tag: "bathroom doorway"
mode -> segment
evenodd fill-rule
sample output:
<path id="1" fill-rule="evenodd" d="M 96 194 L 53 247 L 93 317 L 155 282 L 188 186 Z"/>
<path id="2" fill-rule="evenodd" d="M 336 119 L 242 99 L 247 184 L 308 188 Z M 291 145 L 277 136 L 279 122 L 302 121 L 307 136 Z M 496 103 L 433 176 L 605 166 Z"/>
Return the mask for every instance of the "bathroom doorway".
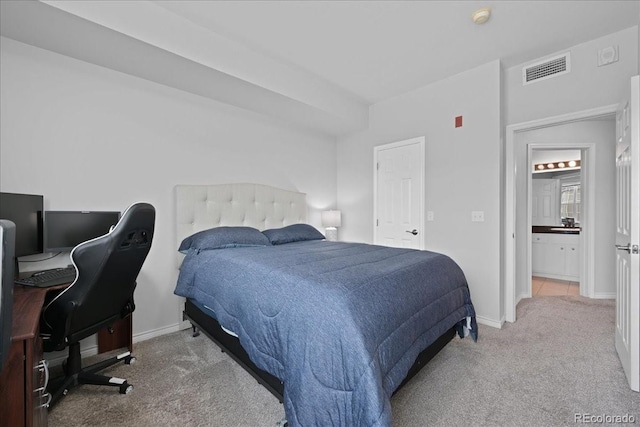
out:
<path id="1" fill-rule="evenodd" d="M 530 198 L 532 230 L 531 261 L 532 271 L 530 292 L 532 297 L 580 295 L 581 250 L 580 237 L 582 218 L 582 207 L 581 150 L 560 147 L 552 149 L 532 149 L 531 154 L 531 189 Z"/>
<path id="2" fill-rule="evenodd" d="M 615 276 L 615 263 L 609 253 L 615 239 L 615 153 L 615 105 L 507 127 L 506 169 L 513 172 L 507 175 L 505 186 L 506 201 L 505 222 L 505 319 L 510 322 L 516 321 L 516 305 L 523 298 L 531 297 L 531 217 L 529 195 L 531 191 L 531 150 L 569 148 L 581 150 L 581 186 L 582 218 L 580 238 L 583 247 L 580 279 L 582 296 L 594 298 L 615 298 L 615 283 L 610 279 Z"/>
<path id="3" fill-rule="evenodd" d="M 529 197 L 532 193 L 533 153 L 537 150 L 580 150 L 581 172 L 580 176 L 581 190 L 579 249 L 579 273 L 580 295 L 591 298 L 615 298 L 615 287 L 610 278 L 615 275 L 614 261 L 607 251 L 614 244 L 615 200 L 615 115 L 604 115 L 597 118 L 593 118 L 519 132 L 514 139 L 516 154 L 520 156 L 519 167 L 522 172 L 516 180 L 516 233 L 519 237 L 517 248 L 517 299 L 531 297 L 532 258 L 532 202 Z"/>

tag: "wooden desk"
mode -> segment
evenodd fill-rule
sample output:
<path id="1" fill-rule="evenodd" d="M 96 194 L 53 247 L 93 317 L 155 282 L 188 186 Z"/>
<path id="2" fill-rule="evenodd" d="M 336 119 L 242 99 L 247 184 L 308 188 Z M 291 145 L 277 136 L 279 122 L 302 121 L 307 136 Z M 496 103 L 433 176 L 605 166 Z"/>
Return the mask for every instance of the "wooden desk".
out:
<path id="1" fill-rule="evenodd" d="M 17 285 L 14 289 L 13 305 L 12 342 L 8 358 L 0 376 L 0 416 L 2 420 L 2 425 L 11 426 L 47 426 L 47 413 L 44 388 L 46 369 L 43 360 L 42 341 L 39 336 L 39 319 L 47 289 L 32 288 L 29 292 Z"/>
<path id="2" fill-rule="evenodd" d="M 18 285 L 14 287 L 13 302 L 12 342 L 7 361 L 0 375 L 0 426 L 47 426 L 47 405 L 49 396 L 45 389 L 48 372 L 47 366 L 44 362 L 42 340 L 39 335 L 39 319 L 47 292 L 62 289 L 69 285 L 63 285 L 47 288 L 33 288 Z M 132 315 L 113 325 L 113 333 L 105 330 L 98 333 L 98 352 L 100 353 L 123 347 L 132 348 Z"/>

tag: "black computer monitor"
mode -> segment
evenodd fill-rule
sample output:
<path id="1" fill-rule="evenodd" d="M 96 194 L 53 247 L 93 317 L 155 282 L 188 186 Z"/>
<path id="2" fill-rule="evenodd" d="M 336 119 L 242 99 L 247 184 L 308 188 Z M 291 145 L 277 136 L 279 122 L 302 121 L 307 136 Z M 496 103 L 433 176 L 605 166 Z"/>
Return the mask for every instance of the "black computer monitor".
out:
<path id="1" fill-rule="evenodd" d="M 20 257 L 29 255 L 40 254 L 43 252 L 43 223 L 44 197 L 40 195 L 10 193 L 0 192 L 0 219 L 5 219 L 11 221 L 15 224 L 15 256 Z"/>
<path id="2" fill-rule="evenodd" d="M 46 252 L 59 252 L 70 251 L 76 246 L 81 243 L 108 233 L 111 227 L 117 223 L 120 217 L 120 212 L 114 211 L 45 211 L 45 238 L 44 244 Z"/>
<path id="3" fill-rule="evenodd" d="M 15 257 L 14 253 L 15 245 L 15 224 L 10 221 L 2 219 L 0 222 L 0 324 L 0 370 L 1 372 L 8 357 L 11 344 L 12 326 L 14 275 Z"/>

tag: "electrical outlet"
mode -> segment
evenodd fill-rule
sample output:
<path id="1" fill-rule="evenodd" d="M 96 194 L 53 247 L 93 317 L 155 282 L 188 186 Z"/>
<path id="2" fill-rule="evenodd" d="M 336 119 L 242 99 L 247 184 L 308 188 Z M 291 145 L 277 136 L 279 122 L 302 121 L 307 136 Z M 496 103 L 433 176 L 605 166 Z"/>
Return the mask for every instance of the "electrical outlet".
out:
<path id="1" fill-rule="evenodd" d="M 427 211 L 427 221 L 434 221 L 434 212 L 432 211 Z"/>
<path id="2" fill-rule="evenodd" d="M 484 212 L 482 211 L 472 211 L 471 216 L 471 221 L 474 222 L 483 222 L 484 220 Z"/>

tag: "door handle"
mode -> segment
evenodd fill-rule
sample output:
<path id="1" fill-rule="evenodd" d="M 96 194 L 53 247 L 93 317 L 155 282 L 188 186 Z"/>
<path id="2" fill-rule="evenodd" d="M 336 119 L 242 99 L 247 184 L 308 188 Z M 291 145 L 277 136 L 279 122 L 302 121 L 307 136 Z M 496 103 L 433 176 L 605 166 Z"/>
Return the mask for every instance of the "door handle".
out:
<path id="1" fill-rule="evenodd" d="M 631 243 L 630 243 L 626 245 L 615 245 L 618 250 L 622 250 L 626 251 L 631 254 L 638 254 L 639 252 L 639 250 L 638 245 L 631 245 Z"/>
<path id="2" fill-rule="evenodd" d="M 406 230 L 406 232 L 411 234 L 415 236 L 416 234 L 417 236 L 418 232 L 416 229 L 414 229 L 410 231 Z"/>

